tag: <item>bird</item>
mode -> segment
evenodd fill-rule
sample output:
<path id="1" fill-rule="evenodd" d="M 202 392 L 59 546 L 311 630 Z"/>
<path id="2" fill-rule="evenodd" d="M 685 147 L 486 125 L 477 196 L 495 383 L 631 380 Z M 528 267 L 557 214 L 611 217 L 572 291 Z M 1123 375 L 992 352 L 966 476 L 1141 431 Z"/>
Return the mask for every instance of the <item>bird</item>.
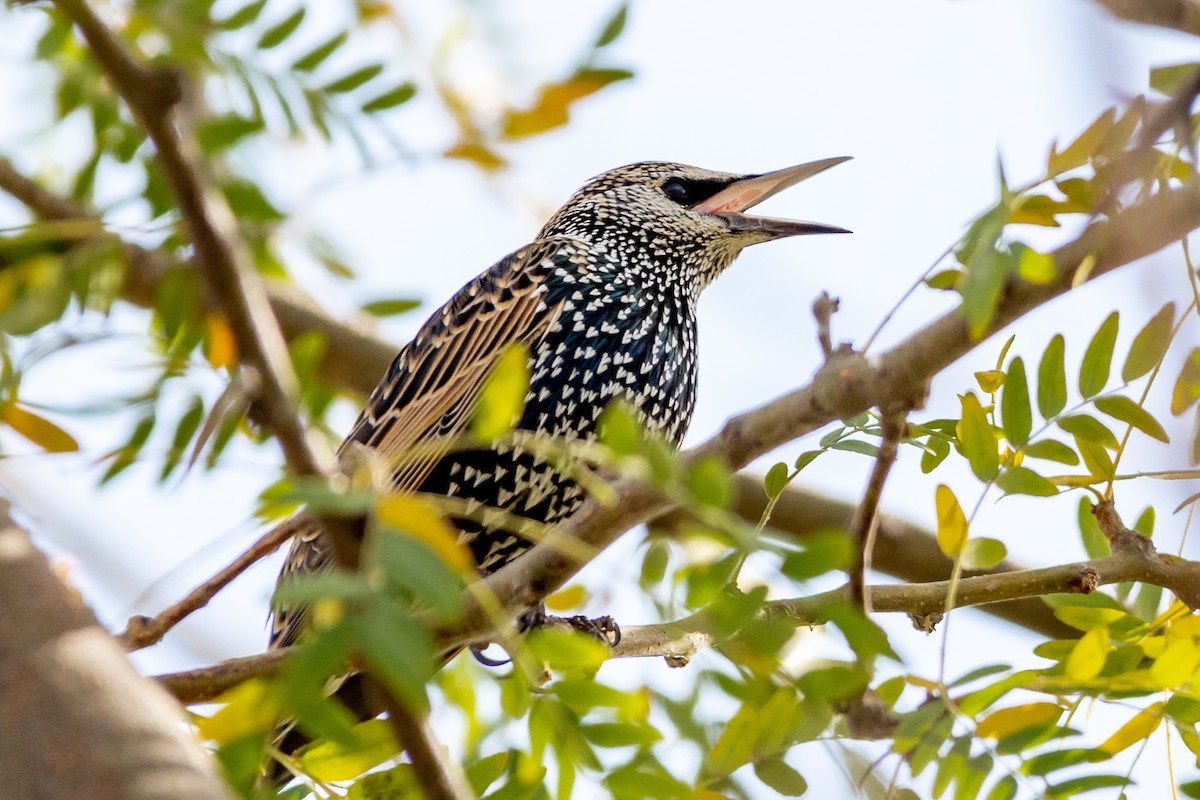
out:
<path id="1" fill-rule="evenodd" d="M 781 191 L 849 159 L 838 156 L 760 174 L 725 173 L 671 162 L 645 161 L 609 170 L 590 179 L 547 221 L 535 238 L 471 280 L 433 314 L 396 356 L 343 443 L 339 456 L 359 447 L 394 457 L 421 444 L 421 456 L 401 462 L 388 477 L 388 489 L 444 495 L 551 526 L 569 518 L 587 498 L 580 485 L 542 458 L 509 444 L 450 449 L 450 439 L 466 432 L 472 409 L 499 355 L 515 344 L 526 348 L 530 381 L 515 430 L 587 442 L 595 439 L 603 411 L 620 400 L 646 430 L 678 448 L 692 419 L 697 387 L 697 304 L 702 291 L 727 269 L 744 247 L 795 235 L 849 233 L 844 227 L 749 215 L 744 212 Z M 533 543 L 515 531 L 469 519 L 453 519 L 460 539 L 470 550 L 480 575 L 490 574 L 527 551 Z M 282 582 L 328 568 L 334 562 L 330 545 L 314 522 L 296 534 L 278 580 Z M 275 608 L 269 646 L 274 650 L 295 643 L 306 628 L 306 608 Z M 279 747 L 291 753 L 295 741 Z"/>

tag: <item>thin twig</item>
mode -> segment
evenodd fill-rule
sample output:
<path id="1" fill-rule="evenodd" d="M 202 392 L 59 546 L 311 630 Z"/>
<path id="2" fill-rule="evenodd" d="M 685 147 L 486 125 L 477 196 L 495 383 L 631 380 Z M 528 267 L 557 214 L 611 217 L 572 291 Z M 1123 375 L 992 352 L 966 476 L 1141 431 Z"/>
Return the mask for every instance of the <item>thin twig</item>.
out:
<path id="1" fill-rule="evenodd" d="M 302 527 L 310 523 L 307 517 L 298 516 L 271 529 L 229 564 L 172 605 L 153 617 L 135 615 L 128 620 L 126 630 L 116 637 L 127 651 L 134 651 L 156 644 L 176 625 L 188 616 L 206 605 L 212 598 L 252 565 L 279 549 Z"/>
<path id="2" fill-rule="evenodd" d="M 884 410 L 881 415 L 881 440 L 866 490 L 851 522 L 850 530 L 856 541 L 855 559 L 849 574 L 849 591 L 852 602 L 869 613 L 872 609 L 870 599 L 866 592 L 865 575 L 871 569 L 872 555 L 878 528 L 879 506 L 883 488 L 892 467 L 897 457 L 899 442 L 906 426 L 907 409 L 901 407 Z"/>

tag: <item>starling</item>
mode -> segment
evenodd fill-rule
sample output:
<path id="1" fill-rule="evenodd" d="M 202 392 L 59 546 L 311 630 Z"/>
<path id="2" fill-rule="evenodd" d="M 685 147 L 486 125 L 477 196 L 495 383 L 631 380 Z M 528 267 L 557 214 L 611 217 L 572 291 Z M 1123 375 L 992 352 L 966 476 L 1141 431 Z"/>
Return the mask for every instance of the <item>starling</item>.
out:
<path id="1" fill-rule="evenodd" d="M 586 183 L 549 220 L 534 240 L 477 276 L 434 313 L 396 357 L 342 446 L 343 452 L 355 443 L 386 455 L 404 453 L 422 443 L 421 458 L 403 462 L 390 477 L 393 490 L 433 493 L 463 499 L 469 507 L 492 507 L 550 526 L 577 510 L 585 497 L 576 483 L 531 454 L 512 447 L 450 451 L 435 444 L 463 432 L 480 389 L 497 356 L 515 342 L 528 347 L 531 381 L 517 429 L 557 437 L 593 440 L 602 411 L 614 400 L 623 400 L 647 430 L 679 446 L 693 413 L 697 375 L 696 307 L 701 291 L 725 270 L 745 246 L 794 235 L 849 232 L 830 225 L 744 215 L 744 211 L 784 189 L 848 159 L 832 158 L 758 175 L 728 174 L 667 162 L 642 162 L 605 172 Z M 455 525 L 483 575 L 494 571 L 529 549 L 531 542 L 514 532 L 456 518 Z M 332 562 L 331 550 L 316 528 L 297 534 L 279 579 L 323 569 Z M 276 609 L 270 648 L 293 644 L 303 628 L 303 609 Z"/>

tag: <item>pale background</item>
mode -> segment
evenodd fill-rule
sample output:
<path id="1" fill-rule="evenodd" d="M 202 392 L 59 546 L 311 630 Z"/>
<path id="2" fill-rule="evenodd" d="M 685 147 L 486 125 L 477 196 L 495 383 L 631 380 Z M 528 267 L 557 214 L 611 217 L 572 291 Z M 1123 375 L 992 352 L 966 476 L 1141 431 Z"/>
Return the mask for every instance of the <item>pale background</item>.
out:
<path id="1" fill-rule="evenodd" d="M 381 326 L 381 333 L 400 343 L 463 282 L 534 235 L 544 218 L 590 175 L 624 163 L 649 159 L 675 160 L 721 170 L 757 172 L 839 154 L 856 159 L 770 201 L 763 212 L 851 227 L 854 236 L 804 238 L 753 248 L 710 290 L 701 306 L 701 392 L 689 442 L 712 434 L 725 418 L 805 382 L 819 362 L 809 304 L 822 289 L 842 299 L 834 336 L 862 343 L 896 299 L 997 195 L 997 157 L 1014 185 L 1039 174 L 1051 141 L 1070 139 L 1103 109 L 1147 90 L 1147 67 L 1194 59 L 1195 43 L 1185 37 L 1114 23 L 1092 3 L 1068 0 L 938 2 L 661 2 L 634 4 L 626 31 L 605 62 L 634 69 L 638 77 L 576 105 L 569 127 L 508 150 L 514 170 L 499 181 L 485 182 L 472 167 L 429 158 L 394 160 L 366 172 L 352 150 L 276 141 L 263 146 L 240 166 L 276 187 L 271 199 L 332 239 L 363 278 L 352 286 L 334 282 L 298 259 L 291 267 L 337 313 L 380 295 L 413 295 L 427 301 L 422 310 Z M 0 461 L 0 485 L 24 510 L 41 543 L 63 560 L 102 618 L 117 630 L 131 611 L 152 613 L 242 549 L 256 534 L 249 517 L 256 494 L 277 475 L 275 454 L 243 447 L 216 474 L 195 473 L 162 491 L 154 484 L 159 462 L 136 467 L 101 492 L 94 459 L 122 440 L 122 426 L 69 421 L 85 448 L 82 456 L 19 456 Z M 417 41 L 431 42 L 458 25 L 472 41 L 454 62 L 454 76 L 478 103 L 529 100 L 539 78 L 561 73 L 593 38 L 612 5 L 540 1 L 492 6 L 475 2 L 401 4 Z M 1165 300 L 1189 297 L 1177 247 L 1147 267 L 1109 277 L 1021 322 L 1013 352 L 1035 359 L 1053 332 L 1067 333 L 1069 365 L 1111 308 L 1121 308 L 1123 345 Z M 262 650 L 266 606 L 279 559 L 258 566 L 156 648 L 134 657 L 148 673 L 183 668 Z M 30 83 L 27 62 L 38 14 L 5 10 L 0 11 L 0 151 L 35 171 L 79 149 L 69 130 L 51 141 L 39 136 L 45 84 Z M 1001 538 L 1018 562 L 1041 565 L 1081 558 L 1072 495 L 1055 502 L 986 501 L 973 532 Z M 124 351 L 101 347 L 51 362 L 23 390 L 30 398 L 71 403 L 111 391 L 138 376 L 139 361 Z M 968 611 L 954 616 L 947 673 L 994 661 L 1044 664 L 1029 654 L 1031 637 L 1016 629 Z M 979 486 L 955 456 L 932 477 L 919 474 L 916 450 L 905 449 L 884 497 L 885 511 L 932 525 L 934 484 L 948 482 L 969 507 Z M 596 593 L 590 612 L 614 612 L 624 625 L 648 621 L 627 566 L 637 558 L 635 532 L 580 576 Z M 1117 506 L 1130 520 L 1147 502 L 1157 504 L 1159 548 L 1177 550 L 1185 519 L 1169 512 L 1195 485 L 1122 484 Z M 453 132 L 428 101 L 420 97 L 388 120 L 418 157 L 445 146 Z M 800 483 L 849 500 L 861 492 L 870 461 L 834 453 L 804 472 Z M 992 368 L 1002 339 L 989 341 L 933 384 L 936 404 L 918 419 L 954 414 L 956 393 L 973 387 L 972 371 Z M 935 676 L 941 634 L 926 638 L 898 618 L 885 624 L 911 672 Z M 907 303 L 874 347 L 877 353 L 950 306 L 948 297 L 925 289 Z M 836 768 L 811 744 L 791 758 L 810 780 L 812 797 L 852 796 Z M 1167 796 L 1166 755 L 1161 731 L 1142 758 L 1131 799 Z M 618 683 L 686 679 L 654 660 L 606 665 L 601 676 Z M 1167 448 L 1142 441 L 1121 467 L 1153 469 L 1184 464 L 1184 445 Z M 1133 712 L 1097 710 L 1087 723 L 1100 741 Z M 798 660 L 838 649 L 817 635 L 799 649 Z M 15 205 L 0 197 L 0 227 L 21 221 Z M 792 460 L 812 443 L 797 442 L 765 461 Z M 1174 740 L 1175 769 L 1185 776 L 1195 767 Z M 108 324 L 137 331 L 139 318 L 125 311 Z M 1170 382 L 1163 381 L 1150 400 L 1163 410 Z M 1035 242 L 1049 245 L 1067 233 L 1037 231 Z M 346 406 L 334 417 L 345 428 L 357 410 Z M 22 444 L 5 436 L 4 452 L 22 452 Z M 1177 443 L 1187 442 L 1188 426 L 1174 425 Z"/>

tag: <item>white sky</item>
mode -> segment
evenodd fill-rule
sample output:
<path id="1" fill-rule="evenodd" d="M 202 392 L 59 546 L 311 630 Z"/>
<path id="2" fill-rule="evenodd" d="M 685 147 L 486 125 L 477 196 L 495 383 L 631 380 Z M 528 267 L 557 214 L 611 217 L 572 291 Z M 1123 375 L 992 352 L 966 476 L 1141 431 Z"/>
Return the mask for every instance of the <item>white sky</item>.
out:
<path id="1" fill-rule="evenodd" d="M 1038 175 L 1051 142 L 1075 135 L 1105 107 L 1146 90 L 1147 67 L 1195 58 L 1187 38 L 1115 24 L 1083 0 L 727 3 L 663 0 L 634 4 L 626 34 L 608 53 L 605 65 L 633 67 L 639 77 L 578 104 L 569 127 L 512 149 L 513 174 L 497 185 L 485 183 L 470 167 L 434 160 L 360 173 L 354 154 L 275 141 L 251 154 L 242 166 L 278 187 L 273 199 L 337 242 L 363 279 L 352 286 L 334 283 L 301 265 L 297 272 L 336 310 L 377 296 L 414 295 L 434 307 L 474 274 L 529 239 L 546 215 L 592 174 L 631 161 L 664 158 L 729 171 L 763 171 L 828 156 L 853 155 L 853 161 L 772 200 L 765 212 L 844 225 L 856 235 L 794 239 L 751 249 L 707 294 L 701 307 L 701 394 L 689 442 L 705 439 L 729 416 L 805 382 L 819 361 L 808 306 L 822 289 L 843 300 L 833 325 L 837 338 L 863 342 L 896 298 L 995 196 L 998 153 L 1014 185 Z M 195 475 L 166 493 L 155 489 L 156 463 L 135 469 L 109 489 L 96 491 L 93 459 L 125 434 L 114 425 L 74 425 L 89 457 L 15 458 L 0 464 L 0 480 L 34 518 L 42 541 L 75 564 L 75 576 L 114 628 L 132 611 L 152 612 L 237 552 L 254 534 L 246 523 L 256 493 L 275 476 L 272 457 L 254 450 L 216 475 Z M 537 1 L 491 9 L 475 2 L 410 4 L 402 10 L 420 42 L 429 43 L 455 24 L 501 43 L 499 62 L 484 48 L 465 51 L 454 65 L 454 77 L 478 100 L 530 98 L 537 78 L 560 74 L 589 43 L 610 5 Z M 1166 299 L 1186 297 L 1178 251 L 1168 251 L 1150 267 L 1107 278 L 1019 323 L 1013 352 L 1036 358 L 1053 332 L 1066 332 L 1070 364 L 1110 309 L 1121 308 L 1123 345 Z M 277 561 L 251 573 L 162 645 L 136 659 L 149 672 L 178 668 L 262 649 L 266 604 Z M 40 12 L 0 10 L 0 151 L 37 170 L 79 147 L 68 134 L 49 143 L 32 137 L 44 120 L 30 116 L 46 88 L 28 82 L 29 20 Z M 1015 560 L 1042 565 L 1081 558 L 1071 496 L 1053 503 L 1010 500 L 985 506 L 972 532 L 1002 538 Z M 978 484 L 953 457 L 932 477 L 919 474 L 916 451 L 905 450 L 884 495 L 884 510 L 932 525 L 934 485 L 948 482 L 967 504 L 977 496 Z M 951 637 L 949 673 L 1029 652 L 1030 638 L 972 614 L 960 614 Z M 77 399 L 130 373 L 131 363 L 102 359 L 44 369 L 28 386 L 31 398 Z M 1184 521 L 1168 512 L 1196 486 L 1123 484 L 1118 507 L 1130 519 L 1149 501 L 1158 506 L 1160 547 L 1176 549 Z M 445 146 L 451 132 L 431 102 L 420 98 L 388 120 L 417 153 Z M 834 453 L 804 473 L 801 484 L 855 499 L 870 467 L 866 458 Z M 955 393 L 974 387 L 971 372 L 992 367 L 1001 341 L 992 341 L 935 381 L 933 406 L 917 419 L 956 413 Z M 924 290 L 902 309 L 875 347 L 885 348 L 948 307 L 947 297 Z M 939 643 L 889 619 L 891 638 L 913 672 L 934 674 Z M 1143 758 L 1131 798 L 1162 797 L 1166 779 L 1161 736 Z M 1182 444 L 1172 451 L 1152 443 L 1136 446 L 1122 467 L 1150 469 L 1184 462 Z M 664 677 L 659 661 L 606 666 L 604 675 L 620 682 Z M 588 582 L 628 564 L 635 536 L 583 575 Z M 381 327 L 401 342 L 422 320 L 422 311 Z M 806 773 L 820 797 L 845 792 L 835 776 Z M 624 624 L 641 623 L 639 604 L 619 598 L 589 610 L 635 609 Z M 1098 712 L 1090 722 L 1101 739 L 1125 718 Z M 809 445 L 800 441 L 762 463 L 792 459 Z M 12 206 L 0 201 L 0 226 L 10 224 Z M 137 600 L 179 563 L 166 585 Z M 1151 395 L 1164 409 L 1168 380 Z M 634 584 L 616 581 L 610 591 L 630 593 Z M 1180 443 L 1191 430 L 1177 425 Z"/>

